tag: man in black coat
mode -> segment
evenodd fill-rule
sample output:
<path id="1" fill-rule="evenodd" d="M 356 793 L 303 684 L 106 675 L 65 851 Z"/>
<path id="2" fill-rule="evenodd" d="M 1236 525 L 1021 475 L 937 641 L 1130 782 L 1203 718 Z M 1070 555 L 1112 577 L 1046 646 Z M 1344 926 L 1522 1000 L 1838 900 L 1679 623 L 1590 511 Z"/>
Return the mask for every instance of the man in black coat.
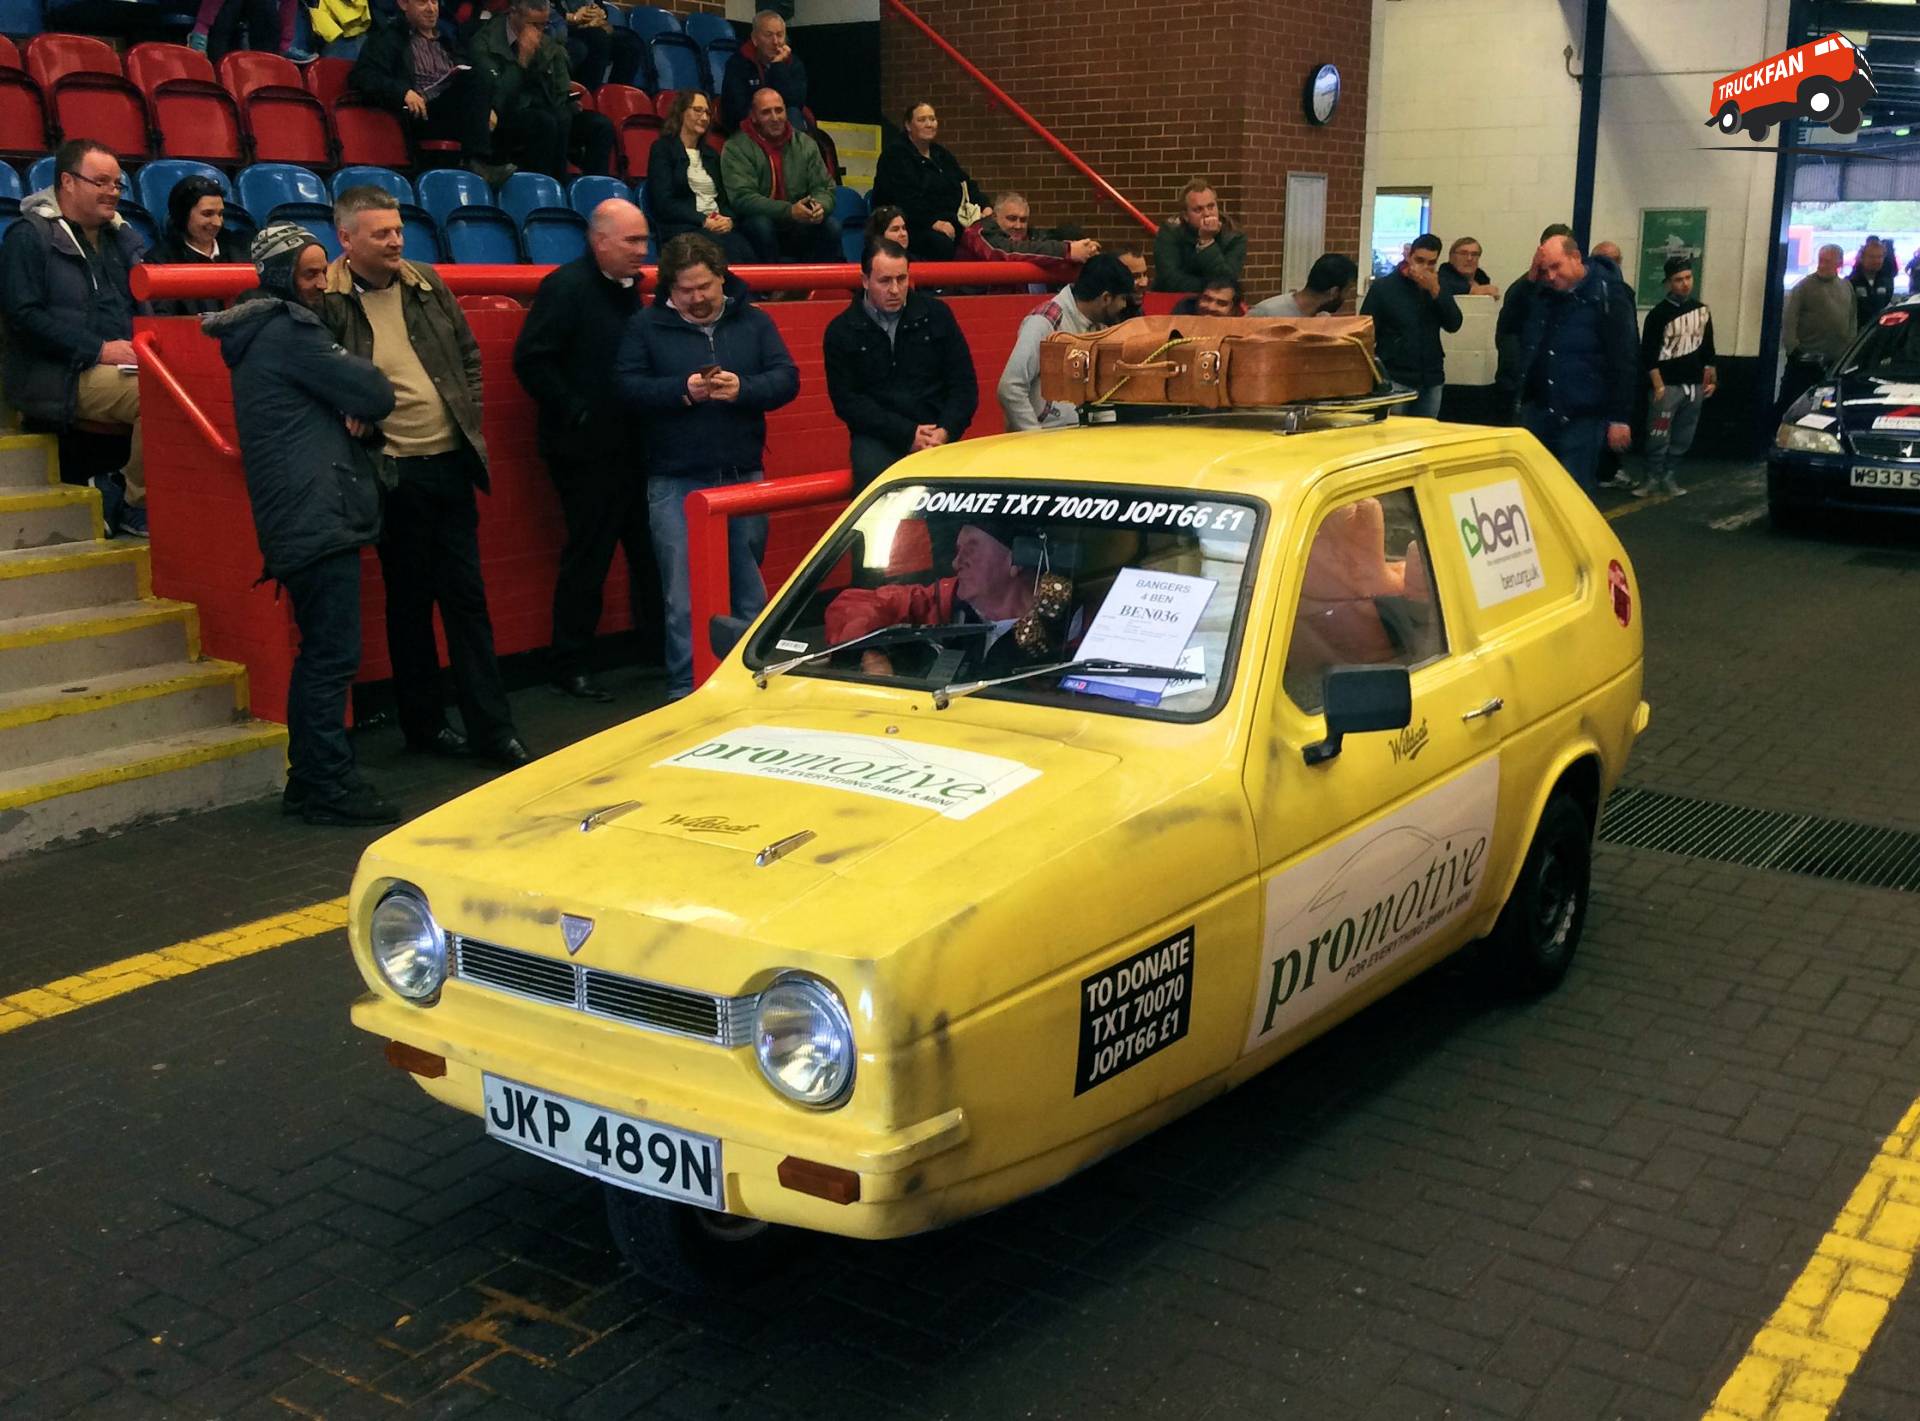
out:
<path id="1" fill-rule="evenodd" d="M 1638 378 L 1638 337 L 1633 306 L 1624 295 L 1618 267 L 1598 254 L 1583 262 L 1579 247 L 1569 235 L 1543 242 L 1534 264 L 1543 278 L 1532 300 L 1520 352 L 1522 425 L 1545 445 L 1586 493 L 1594 495 L 1601 449 L 1624 452 L 1631 442 L 1631 419 Z"/>
<path id="2" fill-rule="evenodd" d="M 1441 288 L 1436 270 L 1441 249 L 1440 239 L 1432 234 L 1422 234 L 1411 244 L 1406 257 L 1394 272 L 1371 284 L 1359 313 L 1374 319 L 1377 351 L 1380 364 L 1398 389 L 1416 393 L 1415 401 L 1395 407 L 1395 413 L 1438 419 L 1444 384 L 1444 357 L 1440 333 L 1458 331 L 1464 321 L 1454 297 Z"/>
<path id="3" fill-rule="evenodd" d="M 781 94 L 795 129 L 808 128 L 804 110 L 808 102 L 808 81 L 804 64 L 792 51 L 788 42 L 786 21 L 777 10 L 763 9 L 754 16 L 750 40 L 730 57 L 723 71 L 720 100 L 721 132 L 731 134 L 750 117 L 754 93 L 763 88 L 773 88 Z"/>
<path id="4" fill-rule="evenodd" d="M 541 282 L 514 349 L 514 371 L 539 408 L 538 445 L 559 493 L 567 531 L 553 598 L 552 684 L 561 694 L 603 702 L 612 698 L 588 673 L 587 664 L 602 608 L 602 593 L 616 545 L 626 550 L 633 624 L 645 647 L 658 648 L 661 632 L 657 579 L 648 526 L 641 421 L 621 403 L 614 385 L 614 365 L 627 324 L 639 308 L 637 281 L 647 257 L 648 229 L 643 213 L 631 202 L 613 198 L 596 206 L 589 223 L 589 252 L 552 272 Z"/>
<path id="5" fill-rule="evenodd" d="M 400 22 L 373 25 L 348 77 L 351 90 L 403 116 L 411 140 L 449 140 L 459 142 L 469 164 L 495 182 L 505 175 L 485 164 L 491 150 L 489 90 L 457 56 L 450 29 L 439 26 L 439 0 L 398 0 Z"/>
<path id="6" fill-rule="evenodd" d="M 263 578 L 278 581 L 289 594 L 301 638 L 288 689 L 288 776 L 282 809 L 318 824 L 358 825 L 396 822 L 398 811 L 358 775 L 345 727 L 348 695 L 360 661 L 361 549 L 378 539 L 381 520 L 381 493 L 375 463 L 383 437 L 376 424 L 395 408 L 394 387 L 371 362 L 341 350 L 315 312 L 328 267 L 325 252 L 303 227 L 279 222 L 258 233 L 251 250 L 261 289 L 231 309 L 202 317 L 203 328 L 219 342 L 232 379 L 236 425 L 256 530 L 264 561 Z"/>
<path id="7" fill-rule="evenodd" d="M 899 458 L 961 438 L 978 404 L 977 375 L 967 342 L 949 308 L 940 300 L 911 290 L 908 250 L 884 238 L 868 245 L 862 259 L 862 293 L 827 326 L 822 343 L 830 401 L 850 432 L 853 479 L 857 493 Z"/>

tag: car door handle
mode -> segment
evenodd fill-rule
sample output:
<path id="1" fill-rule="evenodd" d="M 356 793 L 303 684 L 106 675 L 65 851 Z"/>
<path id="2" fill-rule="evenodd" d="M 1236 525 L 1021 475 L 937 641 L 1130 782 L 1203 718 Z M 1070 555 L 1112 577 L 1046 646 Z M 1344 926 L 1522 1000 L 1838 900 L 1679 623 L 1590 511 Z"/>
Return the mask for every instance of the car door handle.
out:
<path id="1" fill-rule="evenodd" d="M 1463 722 L 1468 722 L 1478 719 L 1490 717 L 1504 708 L 1504 700 L 1497 696 L 1488 700 L 1478 707 L 1462 714 L 1461 718 Z"/>

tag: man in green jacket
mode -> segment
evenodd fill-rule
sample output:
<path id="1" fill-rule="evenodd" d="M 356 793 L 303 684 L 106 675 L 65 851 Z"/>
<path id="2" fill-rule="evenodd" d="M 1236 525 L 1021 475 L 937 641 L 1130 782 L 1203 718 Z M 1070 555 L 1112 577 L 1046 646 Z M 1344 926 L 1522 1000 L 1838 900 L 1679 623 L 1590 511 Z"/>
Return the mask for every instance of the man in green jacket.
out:
<path id="1" fill-rule="evenodd" d="M 470 56 L 475 76 L 490 96 L 494 158 L 514 157 L 520 167 L 546 174 L 565 183 L 570 148 L 584 173 L 607 175 L 615 138 L 610 120 L 596 113 L 574 110 L 570 94 L 571 78 L 565 48 L 545 32 L 550 15 L 549 0 L 514 0 L 507 12 L 494 15 L 471 36 Z"/>
<path id="2" fill-rule="evenodd" d="M 1222 215 L 1215 191 L 1204 179 L 1188 181 L 1180 197 L 1182 215 L 1166 223 L 1156 235 L 1154 291 L 1201 292 L 1212 282 L 1229 280 L 1239 283 L 1246 256 L 1246 235 L 1231 226 Z"/>
<path id="3" fill-rule="evenodd" d="M 785 101 L 777 90 L 763 87 L 754 94 L 749 118 L 725 143 L 721 159 L 722 182 L 740 228 L 761 262 L 801 261 L 843 263 L 841 226 L 833 215 L 835 187 L 815 140 L 789 125 Z"/>

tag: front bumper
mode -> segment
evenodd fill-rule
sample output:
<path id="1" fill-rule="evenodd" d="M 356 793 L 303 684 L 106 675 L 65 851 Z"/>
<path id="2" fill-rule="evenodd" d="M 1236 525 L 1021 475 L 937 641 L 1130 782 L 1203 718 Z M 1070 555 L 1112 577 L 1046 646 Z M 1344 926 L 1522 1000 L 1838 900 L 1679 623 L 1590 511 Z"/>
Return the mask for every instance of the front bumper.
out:
<path id="1" fill-rule="evenodd" d="M 1920 517 L 1920 489 L 1891 489 L 1854 486 L 1850 481 L 1854 467 L 1907 467 L 1899 461 L 1865 458 L 1848 454 L 1820 455 L 1775 450 L 1770 453 L 1767 466 L 1768 503 L 1774 509 L 1799 513 L 1854 512 L 1889 514 L 1899 517 Z M 1920 460 L 1910 466 L 1920 470 Z"/>

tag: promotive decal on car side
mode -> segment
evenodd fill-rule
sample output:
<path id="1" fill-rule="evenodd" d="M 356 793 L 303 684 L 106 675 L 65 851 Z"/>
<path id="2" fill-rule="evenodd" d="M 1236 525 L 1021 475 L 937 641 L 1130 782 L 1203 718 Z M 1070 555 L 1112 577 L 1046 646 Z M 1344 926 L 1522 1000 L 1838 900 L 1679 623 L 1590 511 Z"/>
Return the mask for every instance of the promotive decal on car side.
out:
<path id="1" fill-rule="evenodd" d="M 1456 529 L 1466 555 L 1478 604 L 1485 608 L 1538 589 L 1545 583 L 1530 517 L 1519 481 L 1511 480 L 1452 495 L 1451 503 Z"/>
<path id="2" fill-rule="evenodd" d="M 1257 977 L 1245 1054 L 1328 1007 L 1375 972 L 1393 965 L 1474 906 L 1483 880 L 1495 822 L 1499 781 L 1498 758 L 1488 758 L 1363 831 L 1348 836 L 1274 878 L 1267 887 L 1261 970 Z"/>
<path id="3" fill-rule="evenodd" d="M 886 737 L 760 726 L 725 732 L 655 763 L 656 767 L 696 769 L 815 785 L 928 808 L 950 819 L 966 819 L 1040 776 L 1038 769 L 999 757 Z"/>
<path id="4" fill-rule="evenodd" d="M 1194 930 L 1191 926 L 1085 979 L 1081 982 L 1079 1047 L 1074 1092 L 1077 1096 L 1114 1077 L 1186 1036 L 1190 1020 L 1193 977 Z"/>

